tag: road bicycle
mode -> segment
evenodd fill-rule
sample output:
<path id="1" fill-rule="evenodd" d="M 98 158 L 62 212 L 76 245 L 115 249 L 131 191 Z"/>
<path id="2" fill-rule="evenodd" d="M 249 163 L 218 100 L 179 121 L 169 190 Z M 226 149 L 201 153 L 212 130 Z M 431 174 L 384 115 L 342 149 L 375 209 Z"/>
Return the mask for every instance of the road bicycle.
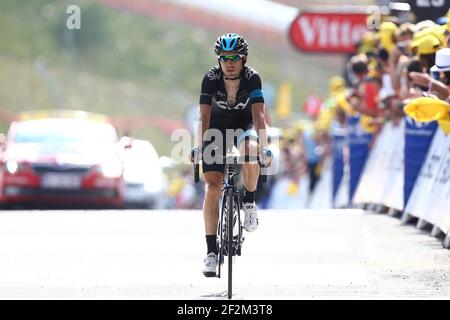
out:
<path id="1" fill-rule="evenodd" d="M 240 214 L 241 206 L 239 192 L 236 179 L 240 172 L 242 162 L 257 161 L 262 169 L 265 168 L 258 156 L 241 156 L 235 153 L 229 151 L 223 158 L 225 165 L 225 171 L 222 192 L 222 198 L 219 221 L 217 232 L 217 238 L 218 258 L 219 262 L 217 275 L 215 272 L 209 276 L 221 278 L 222 266 L 227 256 L 228 276 L 228 291 L 227 295 L 228 299 L 232 299 L 232 291 L 233 265 L 236 256 L 240 256 L 242 247 L 244 240 L 242 223 Z M 194 179 L 196 183 L 199 182 L 199 164 L 196 160 L 194 163 Z M 267 180 L 267 174 L 260 174 L 261 180 L 264 184 Z"/>

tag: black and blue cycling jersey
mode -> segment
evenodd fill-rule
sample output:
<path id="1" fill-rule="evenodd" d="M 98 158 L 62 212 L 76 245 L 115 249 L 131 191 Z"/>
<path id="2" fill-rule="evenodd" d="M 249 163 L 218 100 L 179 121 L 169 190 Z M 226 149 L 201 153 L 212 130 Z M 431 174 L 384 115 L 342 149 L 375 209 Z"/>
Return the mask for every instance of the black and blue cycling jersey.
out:
<path id="1" fill-rule="evenodd" d="M 251 105 L 255 103 L 264 102 L 261 79 L 258 73 L 252 68 L 245 66 L 242 71 L 240 77 L 240 85 L 236 97 L 236 101 L 234 105 L 229 105 L 227 101 L 227 93 L 225 88 L 222 70 L 217 65 L 209 70 L 203 78 L 200 97 L 200 104 L 206 104 L 212 106 L 211 123 L 211 127 L 216 127 L 221 128 L 225 123 L 230 121 L 242 123 L 252 123 Z"/>
<path id="2" fill-rule="evenodd" d="M 212 108 L 209 129 L 219 129 L 224 136 L 227 128 L 235 130 L 241 129 L 245 131 L 246 138 L 255 134 L 248 134 L 249 131 L 253 129 L 252 104 L 259 103 L 264 103 L 261 79 L 258 73 L 250 67 L 245 66 L 240 74 L 240 81 L 234 105 L 229 105 L 226 92 L 223 73 L 219 66 L 215 66 L 208 71 L 204 77 L 201 85 L 200 104 L 210 105 Z M 222 171 L 223 166 L 213 167 L 203 165 L 203 171 Z M 204 147 L 212 142 L 205 141 Z M 225 147 L 224 145 L 221 152 L 225 153 Z M 237 140 L 233 143 L 237 146 Z"/>

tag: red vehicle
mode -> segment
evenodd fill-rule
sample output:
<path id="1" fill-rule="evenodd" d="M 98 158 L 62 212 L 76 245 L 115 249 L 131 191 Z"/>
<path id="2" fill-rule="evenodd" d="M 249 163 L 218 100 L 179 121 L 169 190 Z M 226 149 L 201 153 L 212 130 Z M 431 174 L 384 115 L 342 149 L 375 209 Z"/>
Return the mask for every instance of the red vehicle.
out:
<path id="1" fill-rule="evenodd" d="M 6 140 L 2 147 L 0 167 L 0 204 L 7 207 L 16 204 L 24 205 L 35 204 L 71 206 L 69 205 L 119 207 L 123 206 L 123 191 L 124 187 L 122 162 L 118 151 L 117 142 L 118 138 L 115 128 L 102 115 L 77 111 L 40 111 L 23 113 L 11 124 Z"/>

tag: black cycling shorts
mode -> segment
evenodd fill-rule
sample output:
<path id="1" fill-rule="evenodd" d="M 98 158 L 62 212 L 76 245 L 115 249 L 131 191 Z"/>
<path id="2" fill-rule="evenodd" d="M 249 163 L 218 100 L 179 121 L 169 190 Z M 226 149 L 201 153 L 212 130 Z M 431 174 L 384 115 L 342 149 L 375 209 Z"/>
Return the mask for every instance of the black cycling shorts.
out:
<path id="1" fill-rule="evenodd" d="M 217 143 L 214 139 L 210 139 L 213 141 L 205 141 L 203 144 L 203 155 L 202 168 L 203 172 L 209 172 L 214 171 L 223 173 L 225 169 L 225 165 L 223 162 L 223 158 L 226 154 L 226 138 L 224 138 L 222 143 Z M 253 125 L 249 125 L 242 128 L 234 128 L 233 130 L 240 130 L 238 135 L 233 135 L 233 145 L 239 148 L 242 142 L 250 140 L 258 141 L 258 137 Z M 226 137 L 226 129 L 222 128 L 217 130 L 221 131 L 222 137 Z"/>

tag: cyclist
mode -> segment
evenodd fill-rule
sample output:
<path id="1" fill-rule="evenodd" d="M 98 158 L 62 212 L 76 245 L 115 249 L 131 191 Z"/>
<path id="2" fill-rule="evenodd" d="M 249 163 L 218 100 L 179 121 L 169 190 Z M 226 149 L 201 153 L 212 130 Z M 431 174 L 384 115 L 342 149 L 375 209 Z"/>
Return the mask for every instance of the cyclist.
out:
<path id="1" fill-rule="evenodd" d="M 205 276 L 215 276 L 218 264 L 217 233 L 219 214 L 219 201 L 224 174 L 225 165 L 222 160 L 230 143 L 227 139 L 227 130 L 232 129 L 234 133 L 232 142 L 241 155 L 259 156 L 265 166 L 270 165 L 271 160 L 267 147 L 265 106 L 260 76 L 255 70 L 246 65 L 248 54 L 248 45 L 244 38 L 237 34 L 229 33 L 219 37 L 214 46 L 214 50 L 217 55 L 218 65 L 213 67 L 207 72 L 202 81 L 199 105 L 199 115 L 198 140 L 191 154 L 191 161 L 201 153 L 203 174 L 205 182 L 205 195 L 203 205 L 203 210 L 207 247 L 207 253 L 202 271 Z M 260 170 L 258 162 L 250 161 L 243 164 L 243 173 L 244 193 L 242 206 L 245 214 L 243 228 L 249 232 L 255 231 L 258 225 L 257 208 L 255 202 L 255 193 Z M 218 129 L 223 139 L 206 139 L 211 129 Z"/>

